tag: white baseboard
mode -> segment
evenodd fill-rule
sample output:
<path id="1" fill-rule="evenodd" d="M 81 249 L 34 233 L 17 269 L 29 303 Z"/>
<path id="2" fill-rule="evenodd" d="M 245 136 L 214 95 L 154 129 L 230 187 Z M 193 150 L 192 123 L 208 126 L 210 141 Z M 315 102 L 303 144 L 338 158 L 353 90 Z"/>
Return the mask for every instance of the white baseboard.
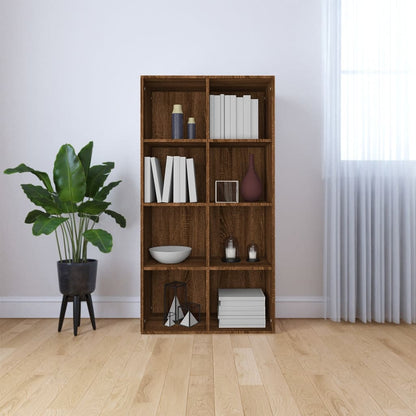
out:
<path id="1" fill-rule="evenodd" d="M 325 308 L 324 297 L 310 296 L 304 296 L 300 297 L 294 296 L 276 296 L 276 318 L 324 318 Z"/>
<path id="2" fill-rule="evenodd" d="M 0 318 L 55 318 L 59 317 L 60 307 L 62 298 L 59 295 L 54 297 L 0 297 Z M 278 296 L 276 299 L 276 318 L 324 318 L 324 297 L 314 297 Z M 97 318 L 136 318 L 140 317 L 140 301 L 139 297 L 118 297 L 96 296 L 92 295 L 93 299 L 95 314 Z M 82 307 L 81 316 L 85 317 L 89 316 L 85 302 L 82 302 Z M 72 318 L 72 304 L 69 304 L 67 308 L 66 317 Z"/>
<path id="3" fill-rule="evenodd" d="M 61 301 L 63 297 L 57 296 L 52 297 L 0 297 L 0 318 L 55 318 L 59 317 Z M 92 295 L 95 316 L 98 318 L 138 318 L 140 315 L 140 302 L 139 297 L 118 297 L 96 296 Z M 89 316 L 85 302 L 81 302 L 81 316 L 85 318 Z M 67 305 L 66 317 L 72 318 L 72 303 Z"/>

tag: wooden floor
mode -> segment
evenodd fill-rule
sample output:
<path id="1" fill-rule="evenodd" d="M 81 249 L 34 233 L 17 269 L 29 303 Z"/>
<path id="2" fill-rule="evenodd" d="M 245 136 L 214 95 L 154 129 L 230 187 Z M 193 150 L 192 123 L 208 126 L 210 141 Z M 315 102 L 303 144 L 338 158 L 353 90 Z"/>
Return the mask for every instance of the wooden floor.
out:
<path id="1" fill-rule="evenodd" d="M 338 324 L 322 320 L 276 320 L 276 335 L 140 335 L 138 319 L 97 319 L 97 331 L 93 331 L 87 321 L 83 320 L 77 337 L 73 337 L 70 319 L 66 319 L 62 333 L 57 333 L 57 319 L 0 319 L 0 415 L 45 416 L 75 416 L 198 415 L 280 415 L 284 416 L 305 415 L 329 416 L 335 415 L 390 416 L 416 415 L 416 325 Z"/>

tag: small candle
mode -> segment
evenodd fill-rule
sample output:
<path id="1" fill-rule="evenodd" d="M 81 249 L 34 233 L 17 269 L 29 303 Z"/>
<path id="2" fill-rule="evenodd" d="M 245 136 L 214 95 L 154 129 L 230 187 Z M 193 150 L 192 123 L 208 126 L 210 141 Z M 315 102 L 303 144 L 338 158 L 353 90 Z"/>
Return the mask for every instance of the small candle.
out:
<path id="1" fill-rule="evenodd" d="M 225 254 L 227 259 L 232 259 L 236 257 L 236 248 L 234 247 L 226 247 L 225 250 Z"/>
<path id="2" fill-rule="evenodd" d="M 250 247 L 249 251 L 248 255 L 249 253 L 249 259 L 252 260 L 256 260 L 257 258 L 257 253 L 254 247 Z"/>

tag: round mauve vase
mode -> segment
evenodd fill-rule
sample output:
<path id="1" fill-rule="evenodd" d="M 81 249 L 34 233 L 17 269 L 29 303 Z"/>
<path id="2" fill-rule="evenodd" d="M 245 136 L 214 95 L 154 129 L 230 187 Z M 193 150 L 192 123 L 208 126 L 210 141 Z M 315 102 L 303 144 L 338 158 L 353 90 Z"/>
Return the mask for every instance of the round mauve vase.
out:
<path id="1" fill-rule="evenodd" d="M 241 183 L 241 194 L 245 200 L 251 202 L 258 201 L 262 193 L 262 184 L 255 170 L 254 163 L 254 155 L 250 153 L 249 158 L 249 164 L 247 172 Z"/>

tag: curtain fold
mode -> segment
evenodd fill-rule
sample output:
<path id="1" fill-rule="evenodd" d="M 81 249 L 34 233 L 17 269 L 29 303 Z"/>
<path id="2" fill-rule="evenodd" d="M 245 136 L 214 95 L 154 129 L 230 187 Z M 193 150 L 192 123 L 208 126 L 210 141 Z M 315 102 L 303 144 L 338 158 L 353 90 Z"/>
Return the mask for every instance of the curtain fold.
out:
<path id="1" fill-rule="evenodd" d="M 416 323 L 416 125 L 416 77 L 415 52 L 409 45 L 409 36 L 416 33 L 411 17 L 416 10 L 416 2 L 387 0 L 326 0 L 324 10 L 324 139 L 323 172 L 325 184 L 325 213 L 324 278 L 326 302 L 326 317 L 333 320 L 391 322 Z"/>

